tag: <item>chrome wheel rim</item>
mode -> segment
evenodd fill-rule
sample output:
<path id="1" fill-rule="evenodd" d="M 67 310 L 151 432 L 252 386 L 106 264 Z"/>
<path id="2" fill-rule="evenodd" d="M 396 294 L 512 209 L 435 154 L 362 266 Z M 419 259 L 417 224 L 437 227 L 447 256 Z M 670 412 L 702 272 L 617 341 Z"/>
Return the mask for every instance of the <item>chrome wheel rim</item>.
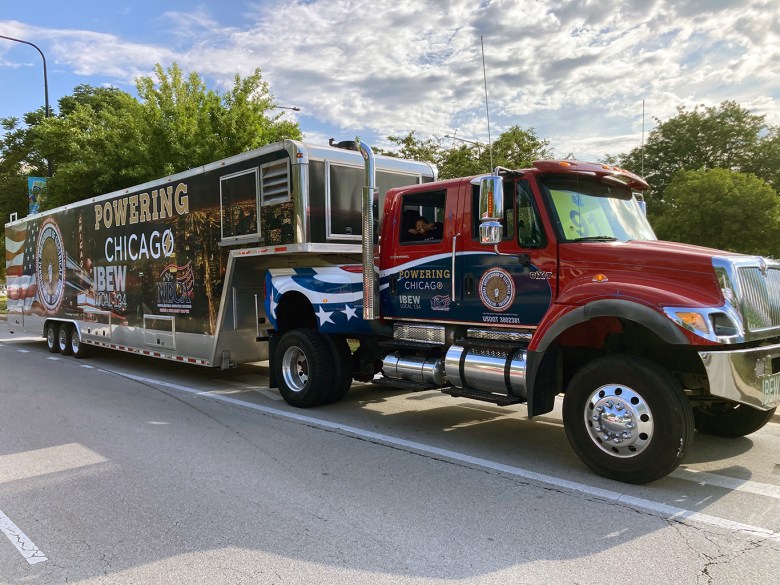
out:
<path id="1" fill-rule="evenodd" d="M 303 390 L 309 378 L 309 367 L 307 358 L 304 352 L 298 347 L 290 347 L 285 351 L 282 362 L 282 375 L 287 387 L 292 391 L 297 393 Z"/>
<path id="2" fill-rule="evenodd" d="M 79 352 L 78 351 L 80 346 L 80 341 L 78 335 L 74 329 L 74 331 L 71 337 L 71 348 L 74 354 Z"/>
<path id="3" fill-rule="evenodd" d="M 47 330 L 47 343 L 49 347 L 55 347 L 56 343 L 56 339 L 55 332 L 53 327 L 49 327 Z"/>
<path id="4" fill-rule="evenodd" d="M 585 405 L 584 420 L 589 436 L 596 446 L 604 452 L 614 457 L 627 458 L 636 456 L 645 450 L 652 441 L 654 426 L 654 419 L 648 404 L 639 393 L 625 386 L 609 384 L 600 387 L 591 394 Z"/>
<path id="5" fill-rule="evenodd" d="M 63 328 L 65 327 L 61 327 L 59 331 L 59 335 L 58 338 L 59 342 L 59 346 L 61 350 L 67 349 L 67 331 Z"/>

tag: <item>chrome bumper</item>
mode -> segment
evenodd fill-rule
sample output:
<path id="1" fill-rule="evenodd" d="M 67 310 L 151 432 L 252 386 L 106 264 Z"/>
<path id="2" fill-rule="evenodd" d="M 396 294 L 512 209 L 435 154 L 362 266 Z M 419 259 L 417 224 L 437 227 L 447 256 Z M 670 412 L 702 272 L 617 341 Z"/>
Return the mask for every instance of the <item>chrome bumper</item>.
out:
<path id="1" fill-rule="evenodd" d="M 711 395 L 727 399 L 763 410 L 768 410 L 780 405 L 780 344 L 752 349 L 712 352 L 698 352 L 703 362 L 709 382 Z"/>

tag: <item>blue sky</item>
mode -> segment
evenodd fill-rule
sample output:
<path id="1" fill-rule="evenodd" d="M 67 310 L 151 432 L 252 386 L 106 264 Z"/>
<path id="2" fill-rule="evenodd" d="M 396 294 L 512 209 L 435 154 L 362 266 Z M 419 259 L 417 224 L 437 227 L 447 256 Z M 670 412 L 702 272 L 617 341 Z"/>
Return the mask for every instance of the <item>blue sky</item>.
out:
<path id="1" fill-rule="evenodd" d="M 225 91 L 236 73 L 246 76 L 259 66 L 278 104 L 301 107 L 301 113 L 285 112 L 299 121 L 307 140 L 318 142 L 359 136 L 377 145 L 386 146 L 385 137 L 415 131 L 420 138 L 453 136 L 487 142 L 480 36 L 484 39 L 493 138 L 512 125 L 535 129 L 538 136 L 549 140 L 556 155 L 593 160 L 626 151 L 642 143 L 642 100 L 645 104 L 644 133 L 651 131 L 655 118 L 669 119 L 678 106 L 717 105 L 728 98 L 767 118 L 768 123 L 780 126 L 780 3 L 775 0 L 491 0 L 388 0 L 184 1 L 70 1 L 0 0 L 0 34 L 33 42 L 43 50 L 47 60 L 51 107 L 80 84 L 111 85 L 133 93 L 135 76 L 150 75 L 156 62 L 166 67 L 176 60 L 185 71 L 197 71 L 211 87 Z M 43 105 L 43 75 L 40 55 L 31 47 L 0 39 L 0 116 L 18 116 Z"/>

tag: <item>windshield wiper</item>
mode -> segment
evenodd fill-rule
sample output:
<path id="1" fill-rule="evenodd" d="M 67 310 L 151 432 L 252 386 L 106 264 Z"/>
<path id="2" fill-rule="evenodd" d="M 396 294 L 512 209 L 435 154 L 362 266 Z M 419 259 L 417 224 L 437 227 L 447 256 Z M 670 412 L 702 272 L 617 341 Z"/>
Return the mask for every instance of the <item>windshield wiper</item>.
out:
<path id="1" fill-rule="evenodd" d="M 601 241 L 605 242 L 612 241 L 616 241 L 619 239 L 612 236 L 601 235 L 597 236 L 590 236 L 580 237 L 570 241 L 576 242 L 585 241 Z"/>

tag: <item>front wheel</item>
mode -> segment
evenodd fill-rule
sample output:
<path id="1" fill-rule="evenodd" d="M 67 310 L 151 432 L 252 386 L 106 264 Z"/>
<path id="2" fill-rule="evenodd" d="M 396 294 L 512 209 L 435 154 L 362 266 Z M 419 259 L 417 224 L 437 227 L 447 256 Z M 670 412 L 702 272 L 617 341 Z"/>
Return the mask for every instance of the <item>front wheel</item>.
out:
<path id="1" fill-rule="evenodd" d="M 775 414 L 776 408 L 765 411 L 759 410 L 746 405 L 725 401 L 704 405 L 696 406 L 693 411 L 696 430 L 703 433 L 722 437 L 731 438 L 741 437 L 755 432 L 767 424 Z"/>
<path id="2" fill-rule="evenodd" d="M 587 364 L 574 376 L 564 396 L 563 415 L 565 430 L 572 448 L 586 465 L 602 476 L 627 483 L 642 484 L 664 477 L 679 465 L 691 444 L 694 428 L 692 411 L 681 386 L 668 372 L 652 362 L 638 357 L 622 355 L 603 357 Z"/>
<path id="3" fill-rule="evenodd" d="M 281 395 L 287 403 L 293 406 L 306 408 L 322 404 L 329 399 L 334 378 L 333 357 L 328 343 L 320 333 L 313 329 L 294 329 L 283 335 L 275 351 L 274 368 Z"/>

